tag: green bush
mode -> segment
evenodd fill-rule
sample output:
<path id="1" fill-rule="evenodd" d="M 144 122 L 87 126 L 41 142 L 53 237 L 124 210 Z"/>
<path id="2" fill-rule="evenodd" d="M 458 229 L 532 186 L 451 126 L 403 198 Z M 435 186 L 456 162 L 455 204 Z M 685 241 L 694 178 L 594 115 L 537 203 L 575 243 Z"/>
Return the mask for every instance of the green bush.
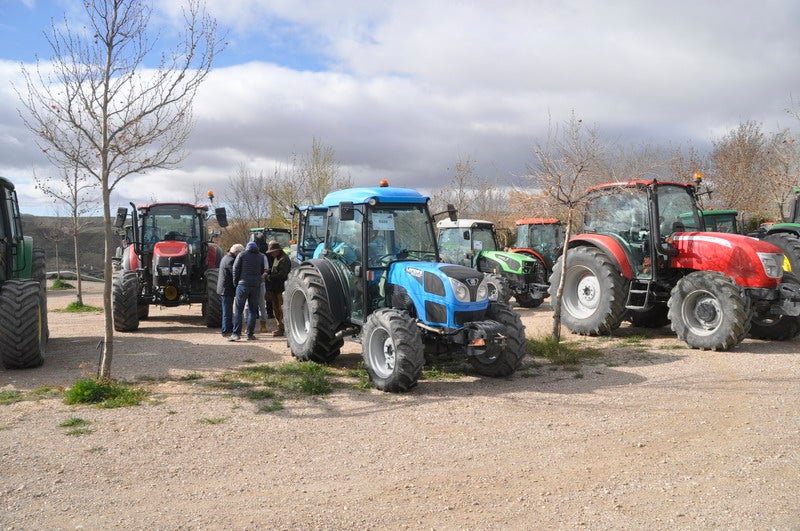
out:
<path id="1" fill-rule="evenodd" d="M 111 408 L 139 405 L 148 393 L 145 389 L 129 387 L 110 379 L 101 379 L 88 378 L 79 380 L 69 389 L 65 393 L 65 404 L 95 404 L 100 407 Z"/>

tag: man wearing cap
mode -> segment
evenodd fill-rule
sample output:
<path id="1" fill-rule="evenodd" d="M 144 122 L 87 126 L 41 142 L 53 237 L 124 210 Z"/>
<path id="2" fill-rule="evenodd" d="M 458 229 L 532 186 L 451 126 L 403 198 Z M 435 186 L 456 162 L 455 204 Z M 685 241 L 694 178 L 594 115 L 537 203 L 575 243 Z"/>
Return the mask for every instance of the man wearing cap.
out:
<path id="1" fill-rule="evenodd" d="M 265 277 L 270 286 L 267 292 L 270 297 L 277 327 L 273 333 L 273 337 L 280 337 L 285 335 L 284 321 L 283 316 L 283 294 L 286 280 L 291 268 L 291 262 L 288 256 L 277 241 L 271 241 L 268 246 L 267 253 L 272 257 L 272 265 L 269 269 Z"/>
<path id="2" fill-rule="evenodd" d="M 234 244 L 220 261 L 218 281 L 216 291 L 220 295 L 221 303 L 222 319 L 221 332 L 223 336 L 228 336 L 232 333 L 233 325 L 233 306 L 235 295 L 235 285 L 233 281 L 233 264 L 236 257 L 244 250 L 244 246 L 240 244 Z"/>
<path id="3" fill-rule="evenodd" d="M 261 296 L 261 286 L 263 282 L 264 264 L 263 254 L 259 252 L 256 242 L 251 241 L 236 258 L 233 265 L 233 282 L 236 287 L 235 298 L 235 309 L 233 317 L 233 328 L 229 341 L 239 341 L 242 329 L 242 319 L 245 303 L 249 308 L 247 327 L 247 340 L 255 340 L 254 330 L 256 321 L 258 316 L 259 300 Z"/>

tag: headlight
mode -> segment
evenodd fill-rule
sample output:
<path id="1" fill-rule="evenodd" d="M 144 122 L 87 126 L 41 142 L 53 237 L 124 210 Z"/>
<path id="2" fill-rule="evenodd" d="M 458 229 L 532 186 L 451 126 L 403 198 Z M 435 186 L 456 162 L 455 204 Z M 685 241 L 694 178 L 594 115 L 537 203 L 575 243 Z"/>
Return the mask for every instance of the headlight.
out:
<path id="1" fill-rule="evenodd" d="M 486 278 L 485 276 L 479 285 L 477 289 L 476 296 L 476 301 L 482 301 L 488 299 L 488 287 Z"/>
<path id="2" fill-rule="evenodd" d="M 771 278 L 781 278 L 783 274 L 784 255 L 780 253 L 757 253 L 764 269 L 766 275 Z"/>
<path id="3" fill-rule="evenodd" d="M 469 288 L 465 284 L 458 280 L 451 277 L 448 277 L 450 281 L 454 294 L 457 300 L 461 302 L 470 302 Z"/>

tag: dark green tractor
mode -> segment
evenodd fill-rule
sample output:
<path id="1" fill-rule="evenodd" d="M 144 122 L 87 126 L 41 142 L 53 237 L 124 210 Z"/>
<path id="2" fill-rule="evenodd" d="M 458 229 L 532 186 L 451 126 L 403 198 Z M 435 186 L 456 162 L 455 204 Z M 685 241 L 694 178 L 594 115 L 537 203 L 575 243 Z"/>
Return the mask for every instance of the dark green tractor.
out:
<path id="1" fill-rule="evenodd" d="M 0 204 L 0 360 L 5 369 L 21 369 L 41 366 L 44 360 L 45 345 L 48 338 L 46 276 L 44 250 L 33 247 L 33 238 L 23 235 L 20 212 L 14 185 L 7 179 L 0 177 L 0 193 L 2 197 Z"/>

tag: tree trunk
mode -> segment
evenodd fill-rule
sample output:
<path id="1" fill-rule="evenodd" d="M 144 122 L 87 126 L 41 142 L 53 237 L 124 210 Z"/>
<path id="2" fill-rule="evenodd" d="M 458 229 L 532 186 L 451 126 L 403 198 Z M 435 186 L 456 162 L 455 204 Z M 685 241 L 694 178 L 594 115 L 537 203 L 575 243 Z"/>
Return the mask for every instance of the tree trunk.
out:
<path id="1" fill-rule="evenodd" d="M 82 291 L 82 279 L 80 265 L 80 249 L 78 239 L 78 229 L 76 225 L 73 229 L 73 238 L 75 258 L 76 281 L 77 297 L 77 304 L 80 308 L 83 306 Z M 72 221 L 77 224 L 77 219 Z"/>
<path id="2" fill-rule="evenodd" d="M 561 274 L 558 280 L 556 295 L 558 303 L 554 305 L 552 336 L 555 338 L 556 342 L 560 342 L 561 336 L 561 312 L 564 286 L 565 282 L 568 251 L 568 245 L 571 235 L 571 226 L 573 213 L 573 209 L 569 208 L 567 215 L 567 220 L 565 228 L 565 234 L 562 255 L 562 261 Z"/>
<path id="3" fill-rule="evenodd" d="M 104 285 L 103 296 L 104 322 L 105 326 L 102 357 L 98 375 L 102 378 L 111 378 L 111 366 L 113 355 L 113 331 L 112 290 L 112 282 L 113 278 L 111 257 L 113 252 L 112 247 L 112 225 L 110 211 L 110 194 L 107 183 L 108 176 L 106 172 L 104 177 L 106 182 L 102 185 L 103 195 L 104 249 Z"/>

